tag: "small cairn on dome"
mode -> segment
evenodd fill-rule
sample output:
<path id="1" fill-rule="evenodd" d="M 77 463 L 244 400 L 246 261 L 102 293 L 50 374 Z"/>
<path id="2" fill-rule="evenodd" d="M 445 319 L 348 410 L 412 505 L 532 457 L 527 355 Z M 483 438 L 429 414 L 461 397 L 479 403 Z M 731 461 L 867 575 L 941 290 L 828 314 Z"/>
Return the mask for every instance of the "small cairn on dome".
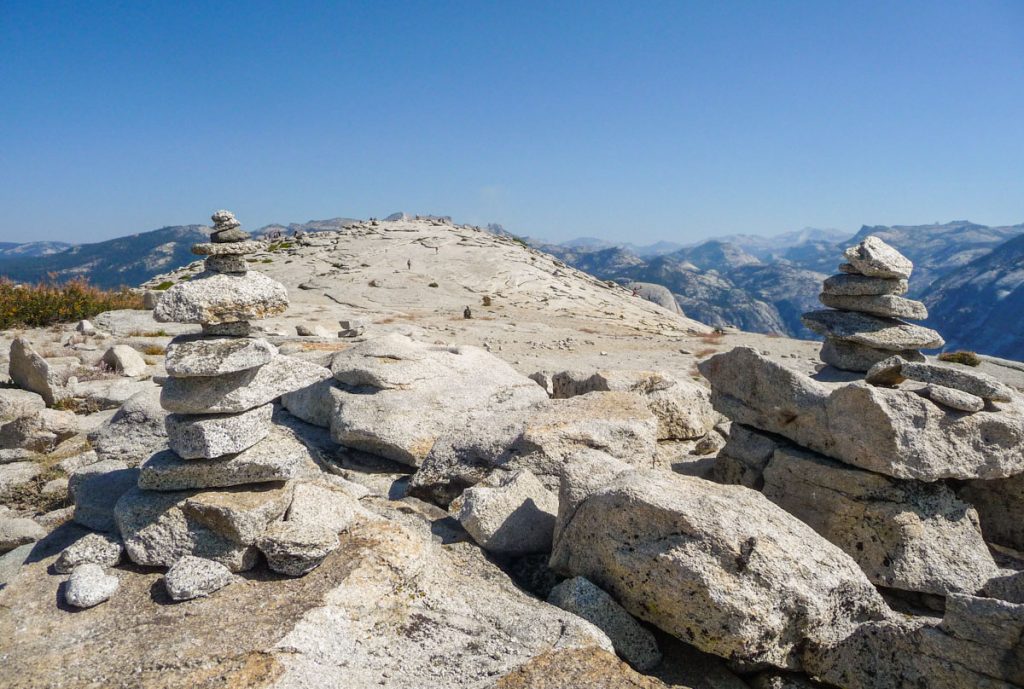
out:
<path id="1" fill-rule="evenodd" d="M 924 320 L 928 315 L 924 303 L 904 297 L 909 287 L 908 281 L 913 268 L 912 262 L 895 249 L 875 236 L 869 236 L 857 245 L 847 248 L 844 254 L 846 261 L 839 266 L 839 273 L 825 280 L 819 300 L 830 309 L 810 312 L 803 315 L 802 321 L 810 330 L 826 338 L 819 357 L 826 363 L 845 371 L 866 372 L 875 364 L 895 355 L 907 361 L 925 361 L 920 349 L 940 348 L 945 342 L 935 330 L 908 323 L 903 320 Z"/>

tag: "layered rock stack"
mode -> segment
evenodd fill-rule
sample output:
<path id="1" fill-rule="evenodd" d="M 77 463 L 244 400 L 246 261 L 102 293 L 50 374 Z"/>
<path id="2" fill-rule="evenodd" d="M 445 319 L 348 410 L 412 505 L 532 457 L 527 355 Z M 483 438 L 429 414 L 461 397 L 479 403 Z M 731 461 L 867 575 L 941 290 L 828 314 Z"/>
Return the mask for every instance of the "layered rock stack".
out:
<path id="1" fill-rule="evenodd" d="M 280 314 L 289 306 L 284 286 L 262 274 L 249 271 L 246 256 L 262 249 L 262 243 L 251 240 L 230 212 L 219 211 L 213 215 L 214 227 L 210 242 L 194 245 L 193 252 L 206 257 L 204 272 L 167 290 L 153 313 L 157 321 L 201 324 L 202 334 L 176 337 L 167 348 L 165 363 L 168 375 L 161 394 L 161 405 L 170 413 L 166 421 L 169 449 L 156 453 L 142 465 L 137 486 L 120 499 L 114 512 L 129 555 L 136 564 L 170 566 L 186 555 L 211 559 L 234 571 L 245 570 L 255 563 L 257 545 L 266 554 L 272 568 L 294 574 L 302 572 L 294 557 L 296 549 L 316 552 L 328 549 L 334 534 L 284 532 L 278 523 L 292 500 L 288 480 L 320 473 L 307 448 L 286 429 L 274 424 L 274 399 L 330 377 L 328 369 L 279 354 L 273 344 L 252 334 L 252 321 Z"/>
<path id="2" fill-rule="evenodd" d="M 924 320 L 928 315 L 925 304 L 904 297 L 913 266 L 911 261 L 877 237 L 869 236 L 858 245 L 847 248 L 844 254 L 846 261 L 839 266 L 839 273 L 824 280 L 820 301 L 830 309 L 806 313 L 801 320 L 810 330 L 826 337 L 820 356 L 825 363 L 844 370 L 865 372 L 875 364 L 894 355 L 910 361 L 924 361 L 919 349 L 940 348 L 945 342 L 936 331 L 908 323 L 903 320 Z"/>

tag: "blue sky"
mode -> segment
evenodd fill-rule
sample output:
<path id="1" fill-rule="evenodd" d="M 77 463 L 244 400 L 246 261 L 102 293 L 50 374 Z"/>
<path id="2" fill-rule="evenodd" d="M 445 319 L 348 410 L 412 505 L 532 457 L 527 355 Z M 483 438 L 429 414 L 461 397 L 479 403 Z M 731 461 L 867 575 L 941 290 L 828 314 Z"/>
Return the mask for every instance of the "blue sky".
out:
<path id="1" fill-rule="evenodd" d="M 965 219 L 988 224 L 1024 223 L 1024 2 L 546 2 L 72 2 L 0 1 L 0 241 L 92 241 L 175 224 L 202 223 L 215 208 L 231 208 L 247 226 L 339 216 L 382 216 L 397 210 L 451 215 L 462 222 L 500 222 L 515 232 L 554 239 L 588 235 L 639 242 L 686 241 L 735 232 L 770 234 L 811 226 L 855 231 L 861 224 L 908 224 Z"/>

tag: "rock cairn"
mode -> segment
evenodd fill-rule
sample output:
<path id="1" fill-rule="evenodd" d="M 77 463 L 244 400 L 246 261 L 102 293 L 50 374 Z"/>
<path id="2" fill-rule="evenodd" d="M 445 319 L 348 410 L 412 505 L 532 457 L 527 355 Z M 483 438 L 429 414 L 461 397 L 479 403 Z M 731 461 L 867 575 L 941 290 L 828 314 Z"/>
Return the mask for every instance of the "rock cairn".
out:
<path id="1" fill-rule="evenodd" d="M 175 337 L 167 348 L 165 362 L 168 376 L 161 393 L 161 405 L 170 413 L 166 420 L 169 449 L 158 452 L 142 464 L 137 486 L 120 498 L 114 513 L 129 556 L 136 564 L 170 566 L 187 555 L 208 558 L 236 572 L 254 565 L 258 548 L 277 555 L 303 538 L 293 536 L 284 546 L 267 535 L 270 525 L 282 517 L 290 502 L 290 480 L 320 473 L 308 449 L 286 429 L 274 423 L 274 399 L 330 377 L 329 369 L 279 354 L 275 346 L 253 334 L 252 321 L 284 313 L 289 303 L 284 286 L 262 274 L 250 271 L 245 257 L 263 248 L 262 242 L 252 241 L 229 211 L 218 211 L 213 215 L 214 227 L 210 242 L 193 245 L 193 253 L 206 256 L 205 271 L 189 281 L 175 285 L 164 294 L 153 313 L 157 321 L 201 324 L 202 334 Z"/>
<path id="2" fill-rule="evenodd" d="M 919 349 L 940 348 L 945 342 L 936 331 L 903 321 L 927 319 L 928 314 L 924 303 L 904 297 L 908 289 L 913 263 L 878 237 L 868 236 L 860 244 L 847 248 L 844 254 L 846 261 L 839 266 L 839 273 L 825 280 L 819 300 L 830 309 L 806 313 L 801 320 L 810 330 L 826 337 L 820 356 L 825 363 L 844 370 L 865 372 L 875 364 L 894 355 L 909 361 L 924 361 Z"/>

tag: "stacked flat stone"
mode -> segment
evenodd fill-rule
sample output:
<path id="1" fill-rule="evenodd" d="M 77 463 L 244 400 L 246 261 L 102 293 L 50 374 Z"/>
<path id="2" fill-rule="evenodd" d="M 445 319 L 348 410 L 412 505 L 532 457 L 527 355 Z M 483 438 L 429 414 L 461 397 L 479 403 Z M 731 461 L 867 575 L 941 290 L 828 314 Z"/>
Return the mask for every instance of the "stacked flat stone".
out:
<path id="1" fill-rule="evenodd" d="M 280 519 L 290 503 L 290 480 L 320 473 L 307 448 L 291 433 L 273 423 L 275 398 L 331 377 L 329 369 L 279 354 L 274 344 L 252 335 L 251 321 L 284 313 L 289 301 L 284 285 L 248 268 L 244 257 L 261 249 L 263 243 L 252 241 L 229 211 L 214 213 L 212 242 L 194 245 L 193 252 L 207 257 L 204 272 L 167 290 L 154 311 L 156 321 L 201 324 L 202 334 L 176 337 L 167 347 L 165 364 L 168 376 L 161 393 L 161 405 L 170 413 L 166 420 L 169 449 L 154 454 L 141 467 L 137 487 L 121 498 L 115 512 L 128 554 L 137 564 L 170 566 L 183 556 L 210 558 L 236 572 L 254 565 L 257 543 L 274 521 Z"/>
<path id="2" fill-rule="evenodd" d="M 961 365 L 936 362 L 911 362 L 894 355 L 874 365 L 866 374 L 866 381 L 874 385 L 896 386 L 907 380 L 925 384 L 924 393 L 933 401 L 947 408 L 969 413 L 982 411 L 988 402 L 1010 402 L 1014 396 L 1013 391 L 1005 384 L 983 373 L 972 371 Z"/>
<path id="3" fill-rule="evenodd" d="M 839 266 L 839 273 L 825 280 L 819 299 L 828 309 L 803 314 L 802 322 L 812 331 L 826 337 L 820 355 L 825 363 L 844 370 L 866 372 L 874 365 L 895 355 L 907 361 L 924 361 L 919 349 L 940 348 L 945 342 L 936 331 L 904 321 L 926 319 L 928 314 L 924 303 L 904 297 L 913 266 L 911 261 L 876 236 L 868 236 L 861 244 L 847 248 L 844 254 L 846 261 Z"/>

